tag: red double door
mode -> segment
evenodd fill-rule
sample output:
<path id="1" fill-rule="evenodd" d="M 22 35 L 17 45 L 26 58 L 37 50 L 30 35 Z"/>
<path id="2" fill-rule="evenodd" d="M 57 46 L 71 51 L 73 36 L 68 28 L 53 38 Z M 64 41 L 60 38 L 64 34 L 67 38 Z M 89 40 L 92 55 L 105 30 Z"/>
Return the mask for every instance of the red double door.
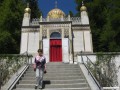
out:
<path id="1" fill-rule="evenodd" d="M 62 43 L 61 39 L 51 39 L 50 42 L 50 62 L 62 62 Z"/>

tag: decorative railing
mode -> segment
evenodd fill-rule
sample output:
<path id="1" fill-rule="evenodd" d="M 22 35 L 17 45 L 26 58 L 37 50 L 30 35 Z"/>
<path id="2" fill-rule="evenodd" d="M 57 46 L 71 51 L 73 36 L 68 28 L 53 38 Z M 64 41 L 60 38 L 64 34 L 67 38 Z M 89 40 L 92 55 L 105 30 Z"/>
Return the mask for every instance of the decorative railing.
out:
<path id="1" fill-rule="evenodd" d="M 119 87 L 116 86 L 118 86 L 117 75 L 117 71 L 118 71 L 116 67 L 114 57 L 115 59 L 115 54 L 108 54 L 110 55 L 106 54 L 99 54 L 98 53 L 96 62 L 93 63 L 91 59 L 86 55 L 81 52 L 81 58 L 82 62 L 88 71 L 88 75 L 89 73 L 93 79 L 98 87 L 99 87 L 100 90 L 105 90 L 105 89 L 109 90 L 107 89 L 112 90 L 119 90 Z M 83 59 L 86 58 L 85 60 Z"/>
<path id="2" fill-rule="evenodd" d="M 24 54 L 20 55 L 22 54 L 0 54 L 0 89 L 1 87 L 2 86 L 10 79 L 11 75 L 12 75 L 17 72 L 20 67 L 24 65 L 27 65 L 31 63 L 30 61 L 32 61 L 31 57 L 32 59 L 32 55 Z"/>
<path id="3" fill-rule="evenodd" d="M 79 17 L 71 17 L 70 20 L 71 20 L 73 25 L 76 24 L 81 24 L 81 18 Z"/>
<path id="4" fill-rule="evenodd" d="M 30 22 L 30 26 L 38 26 L 40 21 L 40 19 L 39 18 L 35 18 L 31 20 L 33 21 Z"/>
<path id="5" fill-rule="evenodd" d="M 39 22 L 61 22 L 65 21 L 63 22 L 67 21 L 71 21 L 73 25 L 76 24 L 81 24 L 81 18 L 79 17 L 65 17 L 61 18 L 39 18 L 41 19 L 37 18 L 32 19 L 31 23 L 29 24 L 32 26 L 40 25 L 39 24 Z"/>

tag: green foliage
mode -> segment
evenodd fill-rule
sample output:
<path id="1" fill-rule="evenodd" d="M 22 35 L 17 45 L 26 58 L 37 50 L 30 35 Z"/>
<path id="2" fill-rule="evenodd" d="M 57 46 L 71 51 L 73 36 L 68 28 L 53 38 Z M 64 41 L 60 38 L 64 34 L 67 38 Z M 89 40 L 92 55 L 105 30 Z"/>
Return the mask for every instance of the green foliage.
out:
<path id="1" fill-rule="evenodd" d="M 5 53 L 3 54 L 9 53 L 7 54 L 14 53 L 19 53 L 20 43 L 20 41 L 22 21 L 24 13 L 24 9 L 26 8 L 27 2 L 24 0 L 0 0 L 0 33 L 1 31 L 0 36 L 0 53 Z M 37 1 L 38 0 L 31 0 L 30 5 L 32 9 L 32 17 L 38 17 L 40 16 L 40 12 L 38 8 Z"/>
<path id="2" fill-rule="evenodd" d="M 97 75 L 95 75 L 97 80 L 98 80 L 101 85 L 105 87 L 110 86 L 117 86 L 118 84 L 117 77 L 118 79 L 117 75 L 118 69 L 116 68 L 115 59 L 116 54 L 114 53 L 105 54 L 101 53 L 97 53 L 97 61 L 95 63 L 97 70 L 98 68 L 99 75 L 98 73 L 94 73 Z"/>
<path id="3" fill-rule="evenodd" d="M 119 5 L 120 1 L 118 0 L 84 0 L 85 6 L 87 7 L 88 11 L 89 18 L 90 20 L 90 24 L 92 32 L 93 43 L 94 51 L 97 52 L 99 51 L 110 52 L 108 51 L 113 52 L 119 52 L 120 50 L 120 37 L 119 39 L 120 33 L 120 3 Z M 80 12 L 80 8 L 82 0 L 76 0 L 75 1 L 77 4 L 76 10 L 79 12 L 75 15 L 81 15 L 79 14 Z"/>
<path id="4" fill-rule="evenodd" d="M 19 53 L 20 41 L 20 31 L 21 27 L 24 8 L 23 5 L 24 5 L 22 1 L 14 0 L 3 0 L 2 5 L 0 7 L 0 32 L 1 32 L 0 35 L 0 53 Z M 19 31 L 19 36 L 18 34 Z"/>
<path id="5" fill-rule="evenodd" d="M 89 69 L 93 75 L 102 87 L 107 87 L 116 86 L 118 85 L 118 81 L 117 77 L 118 78 L 117 74 L 119 70 L 116 66 L 116 63 L 115 58 L 117 55 L 117 53 L 104 53 L 100 52 L 96 54 L 97 58 L 96 56 L 96 61 L 92 63 L 91 64 L 91 60 L 90 62 L 88 59 L 86 64 Z"/>
<path id="6" fill-rule="evenodd" d="M 17 44 L 15 40 L 11 35 L 9 32 L 5 31 L 3 32 L 1 32 L 0 35 L 0 54 L 5 53 L 3 54 L 12 53 L 16 53 L 17 52 L 16 47 L 17 49 Z"/>
<path id="7" fill-rule="evenodd" d="M 72 11 L 69 11 L 69 14 L 72 18 L 74 15 Z"/>
<path id="8" fill-rule="evenodd" d="M 1 85 L 4 85 L 15 72 L 17 72 L 20 67 L 24 65 L 29 63 L 29 59 L 33 58 L 32 57 L 32 55 L 27 55 L 23 54 L 25 55 L 13 54 L 0 54 L 0 79 Z"/>

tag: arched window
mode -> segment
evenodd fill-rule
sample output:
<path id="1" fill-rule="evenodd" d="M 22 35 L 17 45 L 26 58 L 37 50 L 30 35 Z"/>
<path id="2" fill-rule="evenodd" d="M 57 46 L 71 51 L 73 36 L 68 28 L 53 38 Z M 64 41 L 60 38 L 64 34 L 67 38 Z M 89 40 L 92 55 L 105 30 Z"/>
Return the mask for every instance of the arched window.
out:
<path id="1" fill-rule="evenodd" d="M 57 39 L 61 38 L 61 34 L 58 32 L 53 32 L 50 36 L 50 38 L 59 38 Z"/>

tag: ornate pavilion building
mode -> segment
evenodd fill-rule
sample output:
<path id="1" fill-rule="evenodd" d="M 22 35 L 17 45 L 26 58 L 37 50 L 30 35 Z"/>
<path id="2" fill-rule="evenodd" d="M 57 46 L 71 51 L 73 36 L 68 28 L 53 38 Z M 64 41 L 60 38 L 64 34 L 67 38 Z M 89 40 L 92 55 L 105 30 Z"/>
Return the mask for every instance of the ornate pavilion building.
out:
<path id="1" fill-rule="evenodd" d="M 91 31 L 89 23 L 89 20 L 87 12 L 87 8 L 86 8 L 83 3 L 82 6 L 80 9 L 81 13 L 80 17 L 70 17 L 70 15 L 66 16 L 64 12 L 56 7 L 57 8 L 55 8 L 48 12 L 47 18 L 43 18 L 42 15 L 40 18 L 36 19 L 36 18 L 31 20 L 30 16 L 31 14 L 31 10 L 28 5 L 25 11 L 22 25 L 21 32 L 21 42 L 20 53 L 28 52 L 30 54 L 36 54 L 38 49 L 41 48 L 43 49 L 43 52 L 47 59 L 47 62 L 59 62 L 72 63 L 77 61 L 76 58 L 78 53 L 83 52 L 93 52 L 92 39 Z"/>

